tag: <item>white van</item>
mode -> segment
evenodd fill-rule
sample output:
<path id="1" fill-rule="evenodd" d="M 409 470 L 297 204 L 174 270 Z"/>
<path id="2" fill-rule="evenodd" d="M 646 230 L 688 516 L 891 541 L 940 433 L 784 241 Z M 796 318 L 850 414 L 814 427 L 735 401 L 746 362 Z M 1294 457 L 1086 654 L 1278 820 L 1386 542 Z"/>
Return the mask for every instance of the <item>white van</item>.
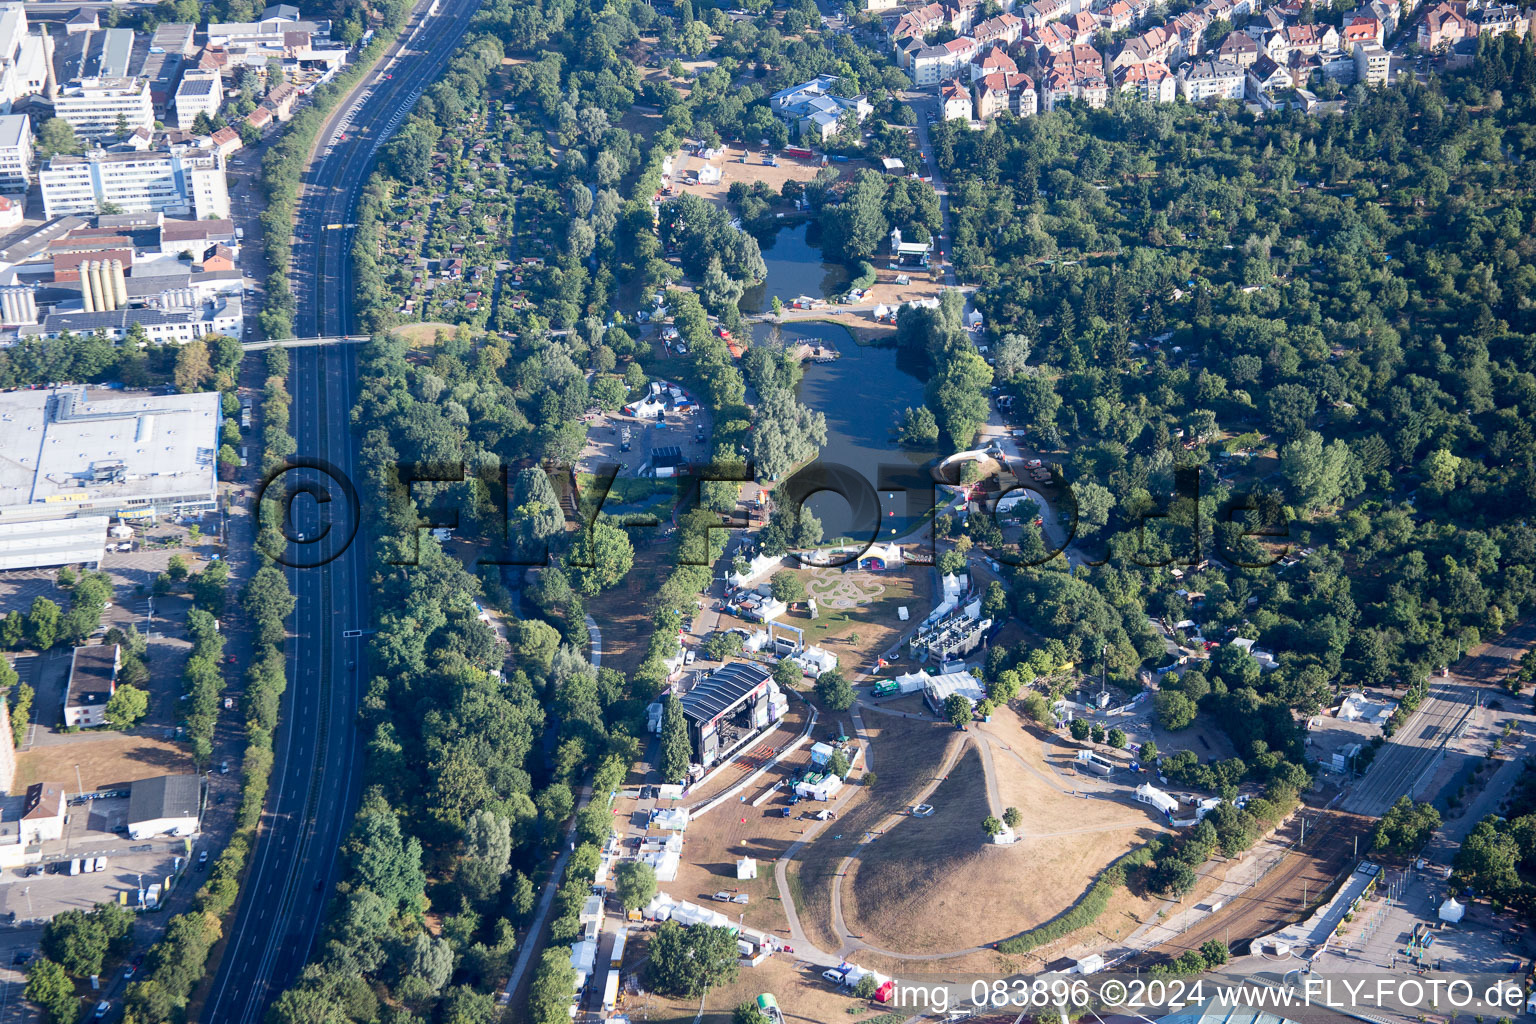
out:
<path id="1" fill-rule="evenodd" d="M 93 871 L 98 872 L 106 871 L 108 866 L 108 859 L 105 857 L 97 857 L 94 862 Z"/>
<path id="2" fill-rule="evenodd" d="M 73 876 L 81 873 L 81 861 L 78 859 L 73 859 L 70 864 L 69 874 Z"/>

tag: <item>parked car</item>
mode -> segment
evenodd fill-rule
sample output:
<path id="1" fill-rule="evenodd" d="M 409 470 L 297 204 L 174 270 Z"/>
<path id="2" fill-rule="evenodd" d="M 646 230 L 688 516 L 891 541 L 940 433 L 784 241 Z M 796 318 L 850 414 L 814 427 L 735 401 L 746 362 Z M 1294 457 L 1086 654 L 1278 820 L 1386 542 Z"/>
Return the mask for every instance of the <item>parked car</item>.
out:
<path id="1" fill-rule="evenodd" d="M 97 1005 L 94 1012 L 94 1018 L 99 1020 L 105 1018 L 110 1010 L 111 1006 L 110 1001 L 106 1000 L 101 1000 Z"/>

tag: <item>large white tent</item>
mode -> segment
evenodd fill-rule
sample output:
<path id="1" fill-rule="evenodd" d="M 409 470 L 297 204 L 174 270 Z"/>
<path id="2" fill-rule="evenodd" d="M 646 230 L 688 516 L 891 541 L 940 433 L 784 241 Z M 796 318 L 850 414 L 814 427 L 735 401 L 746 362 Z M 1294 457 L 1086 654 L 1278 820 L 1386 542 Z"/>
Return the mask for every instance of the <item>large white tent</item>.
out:
<path id="1" fill-rule="evenodd" d="M 1179 806 L 1178 800 L 1170 795 L 1148 784 L 1143 784 L 1137 787 L 1135 795 L 1137 801 L 1151 805 L 1168 814 L 1172 814 Z"/>

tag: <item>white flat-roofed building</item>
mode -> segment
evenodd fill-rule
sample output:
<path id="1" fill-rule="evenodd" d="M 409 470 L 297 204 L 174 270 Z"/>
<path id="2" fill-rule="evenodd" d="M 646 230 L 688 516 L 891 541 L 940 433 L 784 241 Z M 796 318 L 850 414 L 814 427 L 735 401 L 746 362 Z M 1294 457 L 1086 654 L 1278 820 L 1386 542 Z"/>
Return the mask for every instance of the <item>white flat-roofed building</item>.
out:
<path id="1" fill-rule="evenodd" d="M 18 334 L 23 337 L 55 340 L 67 333 L 77 335 L 99 333 L 110 340 L 123 341 L 136 324 L 152 343 L 184 343 L 212 334 L 222 334 L 237 338 L 243 335 L 243 301 L 238 295 L 218 295 L 203 302 L 193 290 L 181 295 L 162 293 L 158 301 L 174 301 L 179 304 L 163 308 L 147 308 L 137 307 L 47 314 L 40 323 L 20 326 Z"/>
<path id="2" fill-rule="evenodd" d="M 217 487 L 216 458 L 223 412 L 218 392 L 177 395 L 133 394 L 81 387 L 0 392 L 0 525 L 118 515 L 129 519 L 214 508 Z M 105 537 L 104 524 L 91 524 L 98 537 Z"/>
<path id="3" fill-rule="evenodd" d="M 20 3 L 0 3 L 0 111 L 8 112 L 15 101 L 26 96 L 40 94 L 46 90 L 52 55 L 50 38 L 30 31 L 24 6 Z"/>
<path id="4" fill-rule="evenodd" d="M 116 137 L 125 126 L 129 132 L 140 127 L 152 132 L 155 121 L 148 79 L 137 78 L 86 78 L 72 82 L 60 90 L 55 100 L 55 114 L 71 124 L 79 136 L 89 139 Z"/>
<path id="5" fill-rule="evenodd" d="M 152 213 L 193 214 L 197 219 L 229 217 L 229 202 L 224 161 L 215 151 L 190 146 L 175 146 L 146 152 L 108 152 L 95 149 L 83 155 L 55 155 L 39 172 L 46 217 L 51 218 L 67 214 L 98 213 L 106 203 L 128 213 Z"/>
<path id="6" fill-rule="evenodd" d="M 23 115 L 2 115 L 0 119 L 0 189 L 11 191 L 25 191 L 31 183 L 34 166 L 33 134 L 29 118 Z"/>
<path id="7" fill-rule="evenodd" d="M 88 565 L 102 561 L 110 520 L 105 514 L 68 519 L 37 522 L 0 523 L 0 571 L 68 565 Z"/>
<path id="8" fill-rule="evenodd" d="M 63 721 L 67 727 L 98 727 L 106 724 L 105 709 L 115 691 L 118 672 L 121 666 L 121 650 L 119 644 L 79 646 L 73 649 L 70 671 L 62 703 Z"/>
<path id="9" fill-rule="evenodd" d="M 197 115 L 201 113 L 212 119 L 217 113 L 223 97 L 219 74 L 215 72 L 188 71 L 183 77 L 175 95 L 175 106 L 178 127 L 184 131 L 191 130 L 196 121 Z"/>

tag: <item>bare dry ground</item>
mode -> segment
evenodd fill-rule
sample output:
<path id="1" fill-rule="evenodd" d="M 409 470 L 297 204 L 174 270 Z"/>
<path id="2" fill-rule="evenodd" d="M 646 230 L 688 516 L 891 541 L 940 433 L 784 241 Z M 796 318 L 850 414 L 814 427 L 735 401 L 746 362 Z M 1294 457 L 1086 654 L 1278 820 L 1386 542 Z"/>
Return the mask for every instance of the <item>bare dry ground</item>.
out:
<path id="1" fill-rule="evenodd" d="M 401 325 L 393 328 L 391 333 L 398 334 L 413 348 L 434 346 L 439 331 L 446 331 L 451 337 L 457 329 L 457 325 L 441 322 L 420 322 Z"/>
<path id="2" fill-rule="evenodd" d="M 857 845 L 864 832 L 874 828 L 889 815 L 911 806 L 915 794 L 932 781 L 950 745 L 964 738 L 947 723 L 866 713 L 864 719 L 878 785 L 871 791 L 864 791 L 840 813 L 837 828 L 830 828 L 798 855 L 791 869 L 799 920 L 808 937 L 821 949 L 838 950 L 843 943 L 832 927 L 831 879 L 846 857 L 864 849 Z M 904 822 L 870 847 L 878 847 L 909 822 Z M 981 816 L 974 818 L 978 836 Z M 850 890 L 845 884 L 843 891 L 845 902 Z"/>
<path id="3" fill-rule="evenodd" d="M 819 970 L 797 964 L 794 955 L 785 954 L 772 957 L 756 968 L 742 967 L 737 980 L 730 985 L 711 991 L 705 998 L 699 1024 L 729 1024 L 733 1008 L 765 992 L 775 994 L 786 1021 L 792 1024 L 825 1024 L 832 1021 L 856 1022 L 884 1012 L 835 988 L 820 977 Z M 676 999 L 648 993 L 642 997 L 628 997 L 621 1007 L 632 1020 L 693 1022 L 700 1009 L 699 999 Z M 630 945 L 636 951 L 634 962 L 645 954 L 642 945 Z M 648 945 L 648 934 L 641 942 Z"/>
<path id="4" fill-rule="evenodd" d="M 175 743 L 143 735 L 103 731 L 73 736 L 70 742 L 46 745 L 17 754 L 17 771 L 12 791 L 21 793 L 33 782 L 48 781 L 65 783 L 71 791 L 81 784 L 88 790 L 110 788 L 118 784 L 171 773 L 192 772 L 195 766 L 187 753 Z M 80 783 L 76 782 L 77 765 Z"/>
<path id="5" fill-rule="evenodd" d="M 1046 765 L 1038 739 L 1023 729 L 1015 713 L 1003 708 L 986 724 L 973 727 L 995 738 L 991 756 L 1001 807 L 1018 807 L 1023 816 L 1019 842 L 1009 847 L 988 844 L 979 825 L 988 812 L 979 755 L 970 751 L 930 800 L 936 810 L 931 818 L 905 820 L 868 847 L 843 885 L 843 909 L 849 930 L 873 946 L 903 953 L 939 953 L 994 943 L 1052 919 L 1072 906 L 1107 864 L 1165 829 L 1144 808 L 1112 790 L 1078 790 Z"/>
<path id="6" fill-rule="evenodd" d="M 976 892 L 986 889 L 988 896 L 982 903 L 1007 900 L 1001 884 L 1018 852 L 990 844 L 980 826 L 988 811 L 981 756 L 972 745 L 929 799 L 935 813 L 927 818 L 907 817 L 874 841 L 861 846 L 842 883 L 843 917 L 851 934 L 876 947 L 907 953 L 947 952 L 976 945 L 980 940 L 996 938 L 989 907 L 975 903 Z"/>
<path id="7" fill-rule="evenodd" d="M 723 207 L 727 205 L 727 193 L 732 183 L 742 181 L 750 185 L 759 182 L 766 184 L 777 196 L 788 181 L 811 182 L 820 170 L 820 157 L 798 158 L 780 155 L 776 167 L 764 163 L 765 150 L 761 147 L 732 144 L 724 147 L 722 154 L 708 161 L 697 155 L 681 150 L 674 154 L 672 175 L 676 193 L 691 192 Z M 697 172 L 707 164 L 717 167 L 721 170 L 721 181 L 713 184 L 683 185 L 684 175 Z M 851 174 L 853 170 L 866 165 L 862 162 L 833 165 L 841 174 Z M 745 153 L 748 162 L 741 162 Z"/>

